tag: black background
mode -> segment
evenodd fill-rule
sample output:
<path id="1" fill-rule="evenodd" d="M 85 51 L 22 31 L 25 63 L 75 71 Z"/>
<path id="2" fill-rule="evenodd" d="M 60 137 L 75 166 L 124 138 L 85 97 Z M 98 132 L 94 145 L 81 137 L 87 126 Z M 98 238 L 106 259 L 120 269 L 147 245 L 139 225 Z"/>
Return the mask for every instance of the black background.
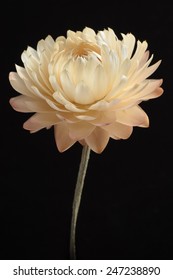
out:
<path id="1" fill-rule="evenodd" d="M 172 139 L 172 103 L 173 99 L 172 78 L 173 45 L 172 34 L 173 19 L 172 14 L 172 3 L 164 1 L 149 2 L 139 1 L 104 1 L 94 2 L 52 1 L 43 1 L 28 2 L 20 1 L 5 1 L 1 8 L 0 27 L 1 31 L 0 94 L 1 135 L 0 142 L 0 259 L 69 259 L 69 239 L 72 201 L 81 153 L 81 147 L 78 143 L 62 154 L 57 151 L 53 134 L 53 128 L 49 130 L 44 130 L 32 135 L 22 128 L 22 124 L 30 115 L 15 112 L 9 105 L 9 99 L 17 94 L 9 84 L 8 75 L 10 71 L 15 71 L 15 63 L 22 66 L 21 53 L 29 45 L 35 48 L 38 41 L 50 34 L 54 39 L 58 36 L 65 35 L 68 28 L 75 31 L 81 30 L 86 26 L 93 28 L 97 31 L 106 28 L 111 27 L 119 37 L 121 33 L 131 32 L 140 40 L 147 40 L 150 52 L 154 54 L 153 63 L 162 58 L 162 63 L 157 71 L 152 76 L 156 78 L 163 78 L 164 94 L 157 99 L 142 103 L 142 107 L 147 113 L 150 119 L 150 125 L 149 129 L 135 128 L 130 139 L 118 141 L 111 140 L 103 153 L 99 155 L 92 152 L 90 159 L 79 215 L 77 227 L 77 259 L 173 259 L 173 199 L 172 160 L 173 156 Z"/>

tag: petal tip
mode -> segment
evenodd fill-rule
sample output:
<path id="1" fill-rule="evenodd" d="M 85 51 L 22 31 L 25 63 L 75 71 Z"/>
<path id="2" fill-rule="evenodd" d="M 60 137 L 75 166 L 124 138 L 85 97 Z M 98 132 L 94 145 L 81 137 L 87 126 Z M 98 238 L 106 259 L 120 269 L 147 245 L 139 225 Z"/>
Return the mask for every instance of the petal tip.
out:
<path id="1" fill-rule="evenodd" d="M 8 76 L 9 76 L 9 80 L 13 79 L 13 72 L 10 72 Z"/>
<path id="2" fill-rule="evenodd" d="M 11 98 L 10 97 L 9 103 L 14 110 L 16 110 L 16 106 L 15 97 Z"/>

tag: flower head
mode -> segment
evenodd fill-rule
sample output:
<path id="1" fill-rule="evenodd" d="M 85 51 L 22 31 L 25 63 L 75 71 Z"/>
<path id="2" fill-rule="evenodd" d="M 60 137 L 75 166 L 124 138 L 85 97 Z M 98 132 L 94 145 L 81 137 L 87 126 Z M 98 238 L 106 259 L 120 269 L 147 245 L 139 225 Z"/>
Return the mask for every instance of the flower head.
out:
<path id="1" fill-rule="evenodd" d="M 110 137 L 114 139 L 126 139 L 132 134 L 133 126 L 148 127 L 149 123 L 148 117 L 139 105 L 143 101 L 158 97 L 164 92 L 161 87 L 162 79 L 147 79 L 158 68 L 160 61 L 150 66 L 153 56 L 149 57 L 149 53 L 146 41 L 141 42 L 136 40 L 132 34 L 122 34 L 122 40 L 118 39 L 113 30 L 109 28 L 97 33 L 90 28 L 86 28 L 82 31 L 74 32 L 69 30 L 66 37 L 61 36 L 54 40 L 51 36 L 47 36 L 45 40 L 40 40 L 37 45 L 37 50 L 29 47 L 23 52 L 21 57 L 24 67 L 16 66 L 16 72 L 10 72 L 9 79 L 12 87 L 22 95 L 10 99 L 10 104 L 16 111 L 23 112 L 35 112 L 24 124 L 24 128 L 32 132 L 36 132 L 43 128 L 48 128 L 54 125 L 55 137 L 56 143 L 59 151 L 63 152 L 73 145 L 78 140 L 82 145 L 86 144 L 94 151 L 98 153 L 102 152 L 106 146 Z"/>

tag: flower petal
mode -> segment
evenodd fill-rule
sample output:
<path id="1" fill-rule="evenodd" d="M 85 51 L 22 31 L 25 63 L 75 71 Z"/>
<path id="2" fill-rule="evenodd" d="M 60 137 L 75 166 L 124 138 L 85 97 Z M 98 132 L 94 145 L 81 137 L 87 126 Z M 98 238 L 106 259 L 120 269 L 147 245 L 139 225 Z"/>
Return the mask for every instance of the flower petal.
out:
<path id="1" fill-rule="evenodd" d="M 24 82 L 19 76 L 18 73 L 14 72 L 10 72 L 9 77 L 9 79 L 10 83 L 15 90 L 20 93 L 27 96 L 33 96 L 32 92 L 30 91 L 29 91 Z"/>
<path id="2" fill-rule="evenodd" d="M 130 126 L 125 125 L 117 122 L 114 123 L 110 125 L 105 126 L 101 127 L 108 132 L 111 138 L 116 139 L 125 139 L 129 138 L 132 132 L 133 128 Z"/>
<path id="3" fill-rule="evenodd" d="M 96 119 L 96 117 L 95 116 L 85 115 L 80 115 L 75 117 L 78 118 L 76 119 L 87 121 L 92 121 Z"/>
<path id="4" fill-rule="evenodd" d="M 134 36 L 130 33 L 126 34 L 126 35 L 122 33 L 123 41 L 124 45 L 128 46 L 127 47 L 127 55 L 130 59 L 133 52 L 136 40 Z"/>
<path id="5" fill-rule="evenodd" d="M 148 43 L 146 41 L 140 42 L 138 39 L 137 44 L 136 50 L 135 52 L 131 59 L 131 61 L 134 63 L 137 59 L 139 62 L 142 58 L 144 54 L 145 53 L 148 46 Z"/>
<path id="6" fill-rule="evenodd" d="M 95 115 L 95 119 L 94 120 L 90 120 L 91 123 L 97 126 L 104 126 L 112 123 L 115 122 L 116 118 L 116 113 L 115 111 L 107 110 L 105 111 L 100 111 L 96 114 L 98 115 Z"/>
<path id="7" fill-rule="evenodd" d="M 46 55 L 50 57 L 52 53 L 54 46 L 55 42 L 51 36 L 49 34 L 45 39 L 45 40 L 42 39 L 38 42 L 37 47 L 37 52 L 39 57 L 40 57 L 44 54 L 42 53 L 46 53 Z"/>
<path id="8" fill-rule="evenodd" d="M 70 123 L 68 124 L 69 130 L 69 134 L 71 138 L 77 141 L 81 140 L 81 139 L 85 138 L 89 135 L 91 134 L 95 127 L 95 126 L 91 124 L 84 121 L 80 121 L 75 123 Z"/>
<path id="9" fill-rule="evenodd" d="M 116 121 L 123 124 L 130 126 L 134 126 L 147 127 L 149 126 L 149 119 L 147 115 L 142 109 L 142 108 L 138 106 L 135 106 L 125 110 L 117 111 L 116 116 Z"/>
<path id="10" fill-rule="evenodd" d="M 93 110 L 97 110 L 100 111 L 105 110 L 109 107 L 109 103 L 108 102 L 104 100 L 101 100 L 97 102 L 90 106 L 89 109 Z"/>
<path id="11" fill-rule="evenodd" d="M 145 80 L 148 77 L 158 68 L 161 62 L 161 60 L 159 60 L 159 61 L 152 65 L 148 67 L 147 67 L 144 65 L 142 69 L 134 75 L 135 77 L 133 81 L 133 83 L 138 83 L 138 84 Z M 145 63 L 147 64 L 145 65 L 147 65 L 149 61 Z"/>
<path id="12" fill-rule="evenodd" d="M 160 87 L 162 84 L 163 80 L 161 79 L 159 80 L 150 80 L 148 86 L 144 92 L 139 93 L 138 99 L 139 99 L 143 101 L 156 98 L 162 95 L 163 91 L 164 90 Z"/>
<path id="13" fill-rule="evenodd" d="M 13 108 L 14 109 L 19 112 L 52 112 L 51 107 L 42 100 L 40 99 L 31 98 L 26 96 L 20 95 L 16 97 L 10 99 L 10 104 Z"/>
<path id="14" fill-rule="evenodd" d="M 75 92 L 74 101 L 79 104 L 84 105 L 90 104 L 95 101 L 93 99 L 93 94 L 89 87 L 82 81 L 78 83 L 76 87 Z"/>
<path id="15" fill-rule="evenodd" d="M 70 101 L 74 101 L 75 87 L 73 83 L 71 81 L 67 70 L 64 70 L 60 75 L 61 84 L 63 89 L 63 93 L 64 93 L 63 95 Z"/>
<path id="16" fill-rule="evenodd" d="M 84 112 L 87 110 L 83 109 L 80 109 L 80 106 L 79 109 L 76 105 L 76 104 L 73 103 L 68 101 L 69 100 L 66 100 L 62 93 L 59 91 L 58 91 L 54 93 L 53 96 L 56 101 L 62 105 L 64 105 L 64 107 L 68 110 L 72 112 L 76 112 L 81 113 L 79 112 Z"/>
<path id="17" fill-rule="evenodd" d="M 86 143 L 90 148 L 92 150 L 97 153 L 101 153 L 104 150 L 108 143 L 109 139 L 109 133 L 101 128 L 100 127 L 96 127 L 92 133 L 89 136 L 84 139 Z"/>
<path id="18" fill-rule="evenodd" d="M 62 121 L 63 122 L 60 122 L 54 126 L 54 132 L 56 144 L 59 151 L 62 152 L 66 151 L 69 148 L 77 141 L 69 137 L 69 131 L 67 123 Z"/>
<path id="19" fill-rule="evenodd" d="M 141 99 L 142 101 L 152 99 L 157 98 L 163 94 L 164 90 L 160 87 L 158 88 L 151 93 Z"/>
<path id="20" fill-rule="evenodd" d="M 23 128 L 32 132 L 36 132 L 44 128 L 47 128 L 58 123 L 60 121 L 58 117 L 53 113 L 54 114 L 46 113 L 37 113 L 32 116 L 24 123 Z"/>
<path id="21" fill-rule="evenodd" d="M 85 27 L 83 31 L 83 38 L 88 41 L 95 43 L 97 41 L 95 39 L 96 35 L 95 31 L 93 29 L 86 27 Z"/>
<path id="22" fill-rule="evenodd" d="M 49 81 L 54 91 L 55 92 L 59 90 L 59 91 L 62 90 L 56 79 L 55 75 L 49 75 Z"/>
<path id="23" fill-rule="evenodd" d="M 108 82 L 108 78 L 105 72 L 103 67 L 99 64 L 96 68 L 94 74 L 94 83 L 92 89 L 94 100 L 92 97 L 92 102 L 94 102 L 101 99 L 102 98 L 106 95 L 107 91 Z"/>

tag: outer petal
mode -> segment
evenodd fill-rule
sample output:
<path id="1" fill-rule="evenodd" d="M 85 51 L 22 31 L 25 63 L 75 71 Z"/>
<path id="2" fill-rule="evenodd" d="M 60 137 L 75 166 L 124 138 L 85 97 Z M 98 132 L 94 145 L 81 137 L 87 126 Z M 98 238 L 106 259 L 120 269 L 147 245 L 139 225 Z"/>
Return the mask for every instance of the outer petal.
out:
<path id="1" fill-rule="evenodd" d="M 134 54 L 131 59 L 131 61 L 135 62 L 136 60 L 140 61 L 142 58 L 144 54 L 145 53 L 148 46 L 148 43 L 146 41 L 140 42 L 138 39 L 137 43 L 136 50 Z"/>
<path id="2" fill-rule="evenodd" d="M 163 94 L 164 90 L 160 87 L 155 90 L 150 94 L 142 98 L 142 101 L 152 99 L 157 98 Z"/>
<path id="3" fill-rule="evenodd" d="M 127 55 L 130 59 L 133 52 L 135 45 L 136 40 L 134 36 L 130 33 L 126 34 L 126 35 L 122 33 L 123 34 L 121 34 L 123 38 L 123 42 L 126 47 L 127 45 Z"/>
<path id="4" fill-rule="evenodd" d="M 67 123 L 62 121 L 63 122 L 60 122 L 56 125 L 54 127 L 54 131 L 55 139 L 57 147 L 60 152 L 63 152 L 72 146 L 72 145 L 77 141 L 69 137 L 69 131 Z"/>
<path id="5" fill-rule="evenodd" d="M 148 91 L 146 91 L 144 95 L 143 94 L 142 98 L 139 97 L 140 100 L 147 100 L 156 98 L 162 95 L 163 91 L 163 90 L 160 86 L 162 85 L 163 81 L 162 79 L 158 80 L 152 80 L 149 82 Z M 141 93 L 138 94 L 141 95 Z"/>
<path id="6" fill-rule="evenodd" d="M 60 120 L 59 121 L 58 117 L 54 114 L 47 113 L 49 114 L 36 113 L 25 122 L 23 126 L 24 129 L 29 130 L 32 132 L 36 132 L 46 127 L 47 128 L 48 128 L 53 125 L 57 124 Z"/>
<path id="7" fill-rule="evenodd" d="M 69 130 L 69 136 L 73 139 L 77 141 L 78 141 L 85 138 L 91 134 L 95 127 L 95 126 L 91 124 L 84 121 L 80 121 L 76 123 L 70 123 L 68 124 Z"/>
<path id="8" fill-rule="evenodd" d="M 125 110 L 117 111 L 116 116 L 117 116 L 116 119 L 117 122 L 130 126 L 134 126 L 147 127 L 149 126 L 149 120 L 147 114 L 143 111 L 141 107 L 137 106 L 135 106 Z"/>
<path id="9" fill-rule="evenodd" d="M 93 151 L 97 153 L 101 153 L 105 148 L 108 143 L 109 139 L 109 133 L 101 128 L 100 127 L 96 127 L 92 133 L 87 137 L 84 139 L 86 143 Z"/>
<path id="10" fill-rule="evenodd" d="M 53 112 L 53 109 L 45 102 L 41 99 L 37 99 L 28 97 L 26 96 L 20 95 L 16 97 L 10 99 L 10 104 L 13 108 L 15 110 L 19 112 Z"/>
<path id="11" fill-rule="evenodd" d="M 125 125 L 117 122 L 114 123 L 110 125 L 105 126 L 101 127 L 108 132 L 110 137 L 112 137 L 114 139 L 125 139 L 129 138 L 132 132 L 133 128 L 130 126 Z"/>
<path id="12" fill-rule="evenodd" d="M 134 80 L 130 81 L 134 83 L 138 83 L 138 84 L 143 81 L 148 77 L 151 76 L 152 72 L 153 74 L 159 66 L 161 62 L 161 60 L 159 60 L 159 61 L 152 65 L 148 67 L 147 68 L 149 61 L 147 62 L 146 63 L 147 66 L 144 65 L 138 72 L 137 71 L 135 76 L 134 74 Z"/>
<path id="13" fill-rule="evenodd" d="M 10 72 L 9 77 L 9 79 L 10 83 L 15 90 L 20 93 L 27 96 L 33 96 L 32 92 L 30 91 L 29 91 L 24 82 L 19 76 L 18 73 L 14 72 Z"/>
<path id="14" fill-rule="evenodd" d="M 86 27 L 83 29 L 83 38 L 88 41 L 95 43 L 96 43 L 96 38 L 95 40 L 96 35 L 95 31 L 93 29 Z"/>
<path id="15" fill-rule="evenodd" d="M 90 120 L 91 123 L 97 126 L 101 126 L 99 127 L 110 124 L 114 122 L 115 122 L 116 118 L 116 112 L 114 111 L 108 110 L 106 111 L 99 111 L 95 117 L 95 119 L 94 120 Z"/>

